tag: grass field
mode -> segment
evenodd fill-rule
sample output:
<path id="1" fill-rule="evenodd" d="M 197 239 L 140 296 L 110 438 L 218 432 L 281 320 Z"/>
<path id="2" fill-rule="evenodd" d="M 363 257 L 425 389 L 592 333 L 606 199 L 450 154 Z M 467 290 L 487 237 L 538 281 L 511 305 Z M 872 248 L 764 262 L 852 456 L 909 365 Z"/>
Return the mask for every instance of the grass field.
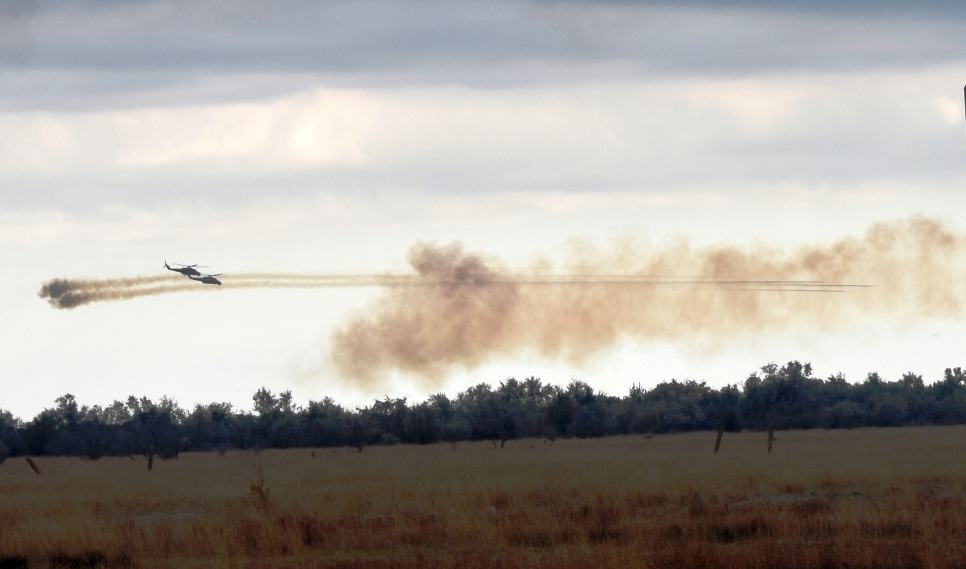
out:
<path id="1" fill-rule="evenodd" d="M 764 433 L 725 434 L 719 454 L 712 454 L 715 433 L 557 441 L 552 446 L 540 440 L 509 441 L 503 451 L 486 442 L 449 445 L 371 447 L 364 450 L 329 449 L 183 454 L 178 460 L 157 461 L 148 473 L 145 458 L 105 458 L 95 462 L 71 458 L 36 459 L 39 477 L 21 457 L 0 465 L 0 558 L 15 567 L 20 557 L 31 567 L 576 567 L 935 568 L 966 567 L 966 427 L 923 427 L 919 428 L 780 432 L 770 455 Z"/>

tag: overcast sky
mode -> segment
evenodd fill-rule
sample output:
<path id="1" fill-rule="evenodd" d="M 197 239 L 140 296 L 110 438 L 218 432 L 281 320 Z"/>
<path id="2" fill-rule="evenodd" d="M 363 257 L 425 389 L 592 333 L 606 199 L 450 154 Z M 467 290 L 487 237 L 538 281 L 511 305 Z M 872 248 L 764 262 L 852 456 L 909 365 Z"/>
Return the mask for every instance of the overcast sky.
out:
<path id="1" fill-rule="evenodd" d="M 349 387 L 325 366 L 330 331 L 379 295 L 379 290 L 234 291 L 213 295 L 177 295 L 54 311 L 35 295 L 48 278 L 159 274 L 162 261 L 207 264 L 216 272 L 404 269 L 407 250 L 414 241 L 457 242 L 517 264 L 539 254 L 555 258 L 574 237 L 602 245 L 626 236 L 657 245 L 681 237 L 700 243 L 819 243 L 864 232 L 870 223 L 924 213 L 963 233 L 965 155 L 963 89 L 966 76 L 966 8 L 949 2 L 214 2 L 39 2 L 0 0 L 0 307 L 7 325 L 0 335 L 0 406 L 28 418 L 68 391 L 86 403 L 104 404 L 130 394 L 173 397 L 185 406 L 222 399 L 248 409 L 255 388 L 292 389 L 300 402 L 328 395 L 352 405 L 388 394 L 422 399 L 431 389 L 404 376 L 393 376 L 375 393 Z M 836 333 L 801 332 L 742 337 L 724 349 L 688 342 L 624 342 L 580 368 L 523 354 L 453 374 L 440 388 L 452 395 L 475 382 L 534 375 L 556 384 L 579 378 L 611 394 L 677 377 L 733 384 L 769 361 L 809 360 L 822 375 L 843 371 L 855 382 L 874 369 L 890 378 L 912 369 L 934 382 L 945 367 L 959 365 L 966 326 L 954 318 L 911 326 L 869 321 Z"/>

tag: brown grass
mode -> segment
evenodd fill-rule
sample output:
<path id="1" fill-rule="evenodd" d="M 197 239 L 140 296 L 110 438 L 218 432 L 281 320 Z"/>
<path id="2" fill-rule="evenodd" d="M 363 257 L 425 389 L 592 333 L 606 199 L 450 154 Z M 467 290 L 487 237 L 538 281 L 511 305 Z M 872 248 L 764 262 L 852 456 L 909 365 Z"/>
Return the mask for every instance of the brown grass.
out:
<path id="1" fill-rule="evenodd" d="M 769 455 L 758 433 L 729 434 L 719 453 L 713 454 L 716 433 L 558 441 L 552 448 L 540 441 L 510 441 L 502 451 L 487 443 L 462 443 L 454 453 L 450 445 L 377 447 L 364 450 L 332 449 L 213 453 L 186 453 L 176 460 L 158 462 L 149 474 L 143 462 L 122 458 L 88 461 L 66 458 L 44 459 L 44 476 L 37 477 L 23 460 L 0 465 L 0 560 L 25 558 L 31 567 L 483 567 L 832 568 L 949 568 L 966 566 L 966 427 L 924 428 L 786 432 Z"/>

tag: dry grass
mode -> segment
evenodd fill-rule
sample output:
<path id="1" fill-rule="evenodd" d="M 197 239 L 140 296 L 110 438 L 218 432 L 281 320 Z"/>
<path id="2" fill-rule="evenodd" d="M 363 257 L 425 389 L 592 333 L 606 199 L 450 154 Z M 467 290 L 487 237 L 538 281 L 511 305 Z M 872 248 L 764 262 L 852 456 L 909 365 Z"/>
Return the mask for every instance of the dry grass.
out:
<path id="1" fill-rule="evenodd" d="M 31 567 L 589 567 L 923 568 L 966 567 L 966 427 L 783 432 L 769 455 L 765 433 L 725 434 L 719 453 L 712 454 L 716 433 L 558 441 L 552 447 L 538 440 L 510 441 L 502 451 L 487 443 L 448 445 L 336 449 L 184 454 L 177 460 L 157 462 L 149 473 L 143 459 L 35 459 L 44 474 L 37 476 L 23 459 L 10 459 L 0 467 L 0 559 L 24 557 Z"/>

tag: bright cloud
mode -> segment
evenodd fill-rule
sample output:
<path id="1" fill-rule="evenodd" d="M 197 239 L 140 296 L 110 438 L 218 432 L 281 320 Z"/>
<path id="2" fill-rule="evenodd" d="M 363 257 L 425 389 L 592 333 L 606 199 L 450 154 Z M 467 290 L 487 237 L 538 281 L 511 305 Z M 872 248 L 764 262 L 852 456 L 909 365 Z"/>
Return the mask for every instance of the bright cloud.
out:
<path id="1" fill-rule="evenodd" d="M 189 183 L 192 195 L 206 196 L 197 179 L 227 184 L 256 174 L 267 193 L 286 192 L 282 186 L 294 176 L 300 186 L 331 189 L 358 185 L 443 190 L 451 192 L 574 189 L 602 191 L 641 189 L 659 191 L 721 179 L 774 182 L 784 180 L 853 182 L 859 178 L 923 180 L 960 175 L 957 148 L 950 142 L 962 133 L 953 125 L 952 90 L 966 66 L 908 72 L 771 76 L 742 79 L 687 79 L 505 89 L 434 87 L 402 89 L 318 89 L 260 102 L 150 108 L 80 113 L 10 112 L 0 114 L 0 169 L 9 189 L 23 199 L 16 182 L 26 177 L 76 176 L 121 186 L 125 176 L 176 176 Z M 176 189 L 170 193 L 173 200 L 186 197 Z M 126 198 L 137 204 L 137 194 Z"/>

